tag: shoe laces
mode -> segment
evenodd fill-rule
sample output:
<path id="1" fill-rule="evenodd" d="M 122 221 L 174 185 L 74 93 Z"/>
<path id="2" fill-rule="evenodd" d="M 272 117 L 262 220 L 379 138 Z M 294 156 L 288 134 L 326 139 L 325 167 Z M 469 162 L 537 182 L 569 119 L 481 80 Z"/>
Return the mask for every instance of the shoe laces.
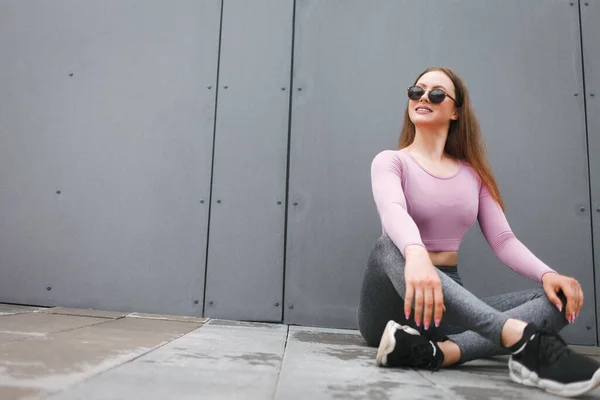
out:
<path id="1" fill-rule="evenodd" d="M 569 354 L 570 352 L 567 344 L 561 336 L 555 332 L 544 329 L 537 331 L 532 341 L 537 343 L 538 351 L 538 362 L 554 363 L 555 362 L 564 356 Z"/>
<path id="2" fill-rule="evenodd" d="M 432 370 L 439 370 L 441 363 L 434 357 L 432 344 L 429 342 L 425 343 L 414 344 L 410 349 L 411 353 L 411 357 L 414 363 L 414 366 L 420 368 L 424 368 Z"/>

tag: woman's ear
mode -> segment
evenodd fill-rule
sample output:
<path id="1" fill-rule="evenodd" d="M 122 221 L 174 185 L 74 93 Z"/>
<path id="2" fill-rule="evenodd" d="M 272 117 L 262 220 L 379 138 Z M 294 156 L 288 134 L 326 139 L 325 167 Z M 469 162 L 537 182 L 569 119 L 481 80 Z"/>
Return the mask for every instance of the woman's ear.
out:
<path id="1" fill-rule="evenodd" d="M 453 120 L 458 120 L 459 114 L 459 112 L 457 108 L 455 108 L 452 114 L 450 119 Z"/>

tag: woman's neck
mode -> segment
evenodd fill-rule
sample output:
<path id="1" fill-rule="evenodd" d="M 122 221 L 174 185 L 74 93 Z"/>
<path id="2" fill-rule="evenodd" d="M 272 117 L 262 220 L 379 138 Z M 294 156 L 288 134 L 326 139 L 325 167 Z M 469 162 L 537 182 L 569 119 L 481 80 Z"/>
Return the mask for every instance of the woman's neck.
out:
<path id="1" fill-rule="evenodd" d="M 414 140 L 406 149 L 421 155 L 435 161 L 440 161 L 445 158 L 444 150 L 448 134 L 448 129 L 444 128 L 436 130 L 428 130 L 421 128 L 420 130 L 417 126 Z"/>

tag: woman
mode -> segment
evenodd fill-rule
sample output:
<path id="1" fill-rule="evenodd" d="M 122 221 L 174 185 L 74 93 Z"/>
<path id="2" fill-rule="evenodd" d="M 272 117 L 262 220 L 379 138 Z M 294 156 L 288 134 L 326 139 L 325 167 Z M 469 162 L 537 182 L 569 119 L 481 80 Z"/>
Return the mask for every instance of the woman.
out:
<path id="1" fill-rule="evenodd" d="M 600 385 L 600 364 L 569 350 L 557 332 L 576 319 L 585 300 L 580 285 L 575 279 L 558 274 L 532 254 L 513 234 L 503 212 L 503 203 L 496 183 L 485 158 L 479 126 L 471 106 L 467 89 L 459 77 L 448 68 L 430 68 L 423 72 L 408 90 L 409 100 L 400 139 L 400 151 L 382 151 L 373 160 L 371 174 L 374 199 L 381 219 L 383 234 L 373 248 L 363 282 L 358 312 L 359 330 L 369 345 L 378 346 L 377 365 L 437 369 L 492 355 L 510 354 L 509 369 L 513 381 L 565 396 L 578 396 Z M 501 261 L 521 275 L 541 283 L 543 288 L 478 299 L 463 287 L 457 270 L 458 250 L 463 236 L 477 218 L 484 236 Z"/>

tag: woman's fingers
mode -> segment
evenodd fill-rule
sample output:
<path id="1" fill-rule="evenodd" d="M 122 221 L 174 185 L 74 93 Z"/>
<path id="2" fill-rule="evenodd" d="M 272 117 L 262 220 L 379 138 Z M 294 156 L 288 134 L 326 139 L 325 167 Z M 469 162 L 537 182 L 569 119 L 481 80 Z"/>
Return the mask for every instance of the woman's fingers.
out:
<path id="1" fill-rule="evenodd" d="M 417 326 L 420 326 L 421 321 L 423 314 L 423 299 L 424 295 L 422 287 L 419 287 L 415 288 L 415 296 L 414 319 Z"/>
<path id="2" fill-rule="evenodd" d="M 404 300 L 404 308 L 406 320 L 410 320 L 411 310 L 413 310 L 413 319 L 417 328 L 423 323 L 424 329 L 427 330 L 433 325 L 439 326 L 443 313 L 445 310 L 440 279 L 436 271 L 432 267 L 431 271 L 426 269 L 414 270 L 406 268 L 405 276 L 406 288 Z"/>
<path id="3" fill-rule="evenodd" d="M 578 300 L 575 312 L 575 318 L 577 318 L 583 306 L 584 300 L 583 292 L 579 283 L 579 282 L 575 281 L 574 284 L 574 290 L 577 294 L 577 298 Z"/>
<path id="4" fill-rule="evenodd" d="M 414 287 L 412 284 L 408 283 L 406 285 L 406 289 L 404 305 L 404 309 L 406 320 L 410 319 L 412 305 L 414 297 Z"/>
<path id="5" fill-rule="evenodd" d="M 574 283 L 568 284 L 562 284 L 562 290 L 567 300 L 566 313 L 566 317 L 569 322 L 573 323 L 576 317 L 576 313 L 578 309 L 579 299 L 579 292 Z"/>
<path id="6" fill-rule="evenodd" d="M 443 295 L 443 290 L 442 292 L 441 284 L 438 284 L 434 289 L 434 301 L 435 305 L 434 318 L 435 327 L 439 327 L 442 317 L 443 313 L 445 310 Z"/>
<path id="7" fill-rule="evenodd" d="M 434 302 L 433 287 L 424 287 L 424 302 L 423 325 L 426 331 L 430 326 L 433 312 Z"/>
<path id="8" fill-rule="evenodd" d="M 543 288 L 550 302 L 555 305 L 559 312 L 562 312 L 563 307 L 562 302 L 555 292 L 553 287 L 552 287 L 548 285 L 544 285 Z"/>

